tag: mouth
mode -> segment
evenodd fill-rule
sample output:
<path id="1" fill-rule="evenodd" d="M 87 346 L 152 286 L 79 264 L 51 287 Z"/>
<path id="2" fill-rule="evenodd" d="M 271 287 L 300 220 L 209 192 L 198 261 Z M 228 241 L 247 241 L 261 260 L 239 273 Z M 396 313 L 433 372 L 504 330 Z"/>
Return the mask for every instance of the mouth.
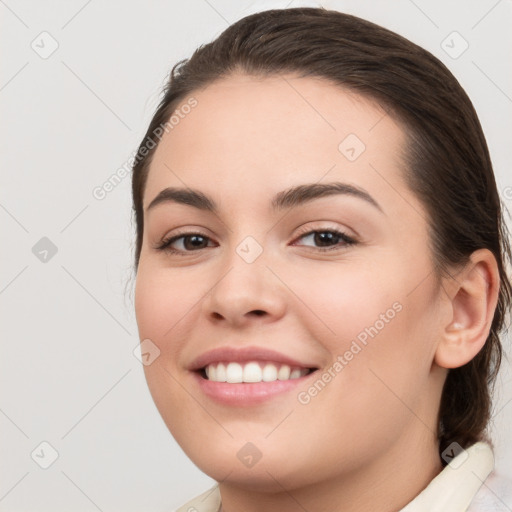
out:
<path id="1" fill-rule="evenodd" d="M 234 407 L 259 405 L 280 397 L 287 399 L 292 391 L 305 384 L 319 368 L 308 362 L 306 357 L 298 359 L 277 351 L 265 347 L 251 346 L 242 348 L 231 346 L 226 346 L 213 349 L 200 355 L 187 366 L 195 384 L 204 396 L 220 404 Z"/>
<path id="2" fill-rule="evenodd" d="M 307 368 L 290 365 L 272 361 L 249 361 L 245 362 L 225 361 L 221 362 L 211 363 L 196 371 L 204 379 L 213 382 L 234 384 L 238 384 L 242 383 L 251 384 L 266 382 L 285 381 L 299 379 L 312 373 L 319 368 Z"/>

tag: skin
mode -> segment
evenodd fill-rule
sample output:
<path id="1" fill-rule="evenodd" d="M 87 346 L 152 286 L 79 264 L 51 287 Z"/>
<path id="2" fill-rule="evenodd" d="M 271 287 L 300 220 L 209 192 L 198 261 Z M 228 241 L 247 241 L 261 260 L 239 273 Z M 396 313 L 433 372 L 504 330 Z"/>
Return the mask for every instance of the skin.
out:
<path id="1" fill-rule="evenodd" d="M 397 511 L 415 497 L 442 469 L 437 446 L 437 413 L 447 369 L 465 364 L 479 351 L 485 341 L 496 304 L 498 281 L 495 261 L 488 251 L 476 251 L 465 268 L 457 269 L 457 278 L 437 282 L 428 245 L 428 217 L 422 204 L 404 183 L 401 153 L 405 140 L 401 127 L 375 103 L 322 80 L 289 76 L 258 78 L 235 74 L 193 94 L 199 104 L 163 137 L 153 157 L 144 196 L 144 209 L 166 186 L 191 187 L 211 197 L 220 206 L 217 215 L 185 205 L 166 202 L 145 213 L 143 242 L 136 283 L 135 306 L 140 339 L 151 339 L 161 350 L 160 356 L 144 369 L 150 392 L 167 427 L 188 456 L 201 470 L 219 482 L 224 510 L 314 511 Z M 194 357 L 219 346 L 257 346 L 271 348 L 321 369 L 298 389 L 256 406 L 236 407 L 216 403 L 202 393 L 188 368 Z M 313 200 L 295 208 L 273 213 L 269 199 L 279 192 L 299 184 L 342 182 L 362 188 L 380 205 L 382 211 L 360 198 L 338 194 Z M 296 399 L 349 348 L 357 335 L 372 325 L 397 302 L 402 308 L 307 405 Z M 341 230 L 359 242 L 323 253 L 307 231 Z M 180 239 L 173 245 L 182 255 L 156 250 L 156 245 L 178 231 L 208 236 L 206 247 L 193 250 Z M 337 148 L 348 134 L 356 134 L 367 148 L 355 161 L 349 161 Z M 252 236 L 264 250 L 250 265 L 235 250 L 245 236 Z M 249 440 L 263 455 L 253 467 L 247 468 L 236 455 Z"/>

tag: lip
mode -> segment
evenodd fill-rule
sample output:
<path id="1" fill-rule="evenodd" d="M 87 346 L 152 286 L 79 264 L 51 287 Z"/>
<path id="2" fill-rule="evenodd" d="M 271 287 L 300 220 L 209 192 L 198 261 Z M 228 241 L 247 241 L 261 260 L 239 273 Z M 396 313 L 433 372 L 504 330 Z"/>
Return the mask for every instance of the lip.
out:
<path id="1" fill-rule="evenodd" d="M 227 346 L 207 351 L 195 359 L 189 366 L 193 379 L 204 395 L 220 404 L 234 406 L 249 406 L 261 404 L 286 393 L 302 385 L 316 373 L 315 370 L 299 378 L 280 381 L 249 383 L 231 383 L 210 381 L 203 377 L 201 370 L 210 364 L 225 362 L 233 362 L 244 363 L 252 361 L 268 362 L 288 365 L 294 368 L 304 368 L 317 370 L 320 366 L 301 361 L 274 350 L 256 346 L 240 348 Z"/>
<path id="2" fill-rule="evenodd" d="M 190 365 L 188 369 L 192 371 L 197 371 L 202 369 L 208 365 L 213 363 L 228 362 L 237 362 L 241 363 L 253 361 L 268 362 L 274 362 L 289 365 L 290 367 L 315 369 L 319 366 L 302 362 L 276 351 L 261 347 L 252 347 L 238 348 L 226 346 L 217 348 L 206 352 L 195 359 Z"/>
<path id="3" fill-rule="evenodd" d="M 317 370 L 299 378 L 280 381 L 249 383 L 231 383 L 210 381 L 204 378 L 198 370 L 191 373 L 192 377 L 201 390 L 203 394 L 219 404 L 239 407 L 259 405 L 292 391 L 300 386 L 306 388 L 306 381 L 313 377 L 317 379 Z"/>

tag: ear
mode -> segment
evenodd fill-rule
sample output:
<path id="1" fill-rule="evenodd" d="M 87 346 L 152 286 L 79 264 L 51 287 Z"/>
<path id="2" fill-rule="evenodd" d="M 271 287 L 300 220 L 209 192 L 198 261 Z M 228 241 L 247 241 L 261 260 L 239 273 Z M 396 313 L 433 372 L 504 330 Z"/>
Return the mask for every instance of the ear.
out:
<path id="1" fill-rule="evenodd" d="M 483 347 L 489 334 L 499 295 L 500 278 L 496 260 L 493 254 L 487 249 L 479 249 L 472 254 L 469 261 L 458 275 L 454 277 L 449 286 L 449 306 L 451 306 L 451 313 L 447 322 L 443 327 L 440 341 L 437 347 L 434 360 L 438 365 L 444 368 L 456 368 L 462 366 L 472 360 Z"/>

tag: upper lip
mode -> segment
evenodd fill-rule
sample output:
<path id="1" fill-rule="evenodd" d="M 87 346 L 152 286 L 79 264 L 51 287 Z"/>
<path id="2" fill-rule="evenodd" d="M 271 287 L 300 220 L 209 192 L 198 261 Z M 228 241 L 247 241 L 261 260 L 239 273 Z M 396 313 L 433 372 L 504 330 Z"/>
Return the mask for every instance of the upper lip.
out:
<path id="1" fill-rule="evenodd" d="M 301 362 L 286 355 L 273 350 L 261 347 L 253 347 L 237 348 L 228 346 L 213 349 L 202 354 L 192 361 L 189 367 L 191 371 L 199 370 L 210 364 L 222 362 L 248 362 L 252 361 L 273 362 L 289 365 L 290 367 L 303 368 L 316 368 L 314 365 Z"/>

